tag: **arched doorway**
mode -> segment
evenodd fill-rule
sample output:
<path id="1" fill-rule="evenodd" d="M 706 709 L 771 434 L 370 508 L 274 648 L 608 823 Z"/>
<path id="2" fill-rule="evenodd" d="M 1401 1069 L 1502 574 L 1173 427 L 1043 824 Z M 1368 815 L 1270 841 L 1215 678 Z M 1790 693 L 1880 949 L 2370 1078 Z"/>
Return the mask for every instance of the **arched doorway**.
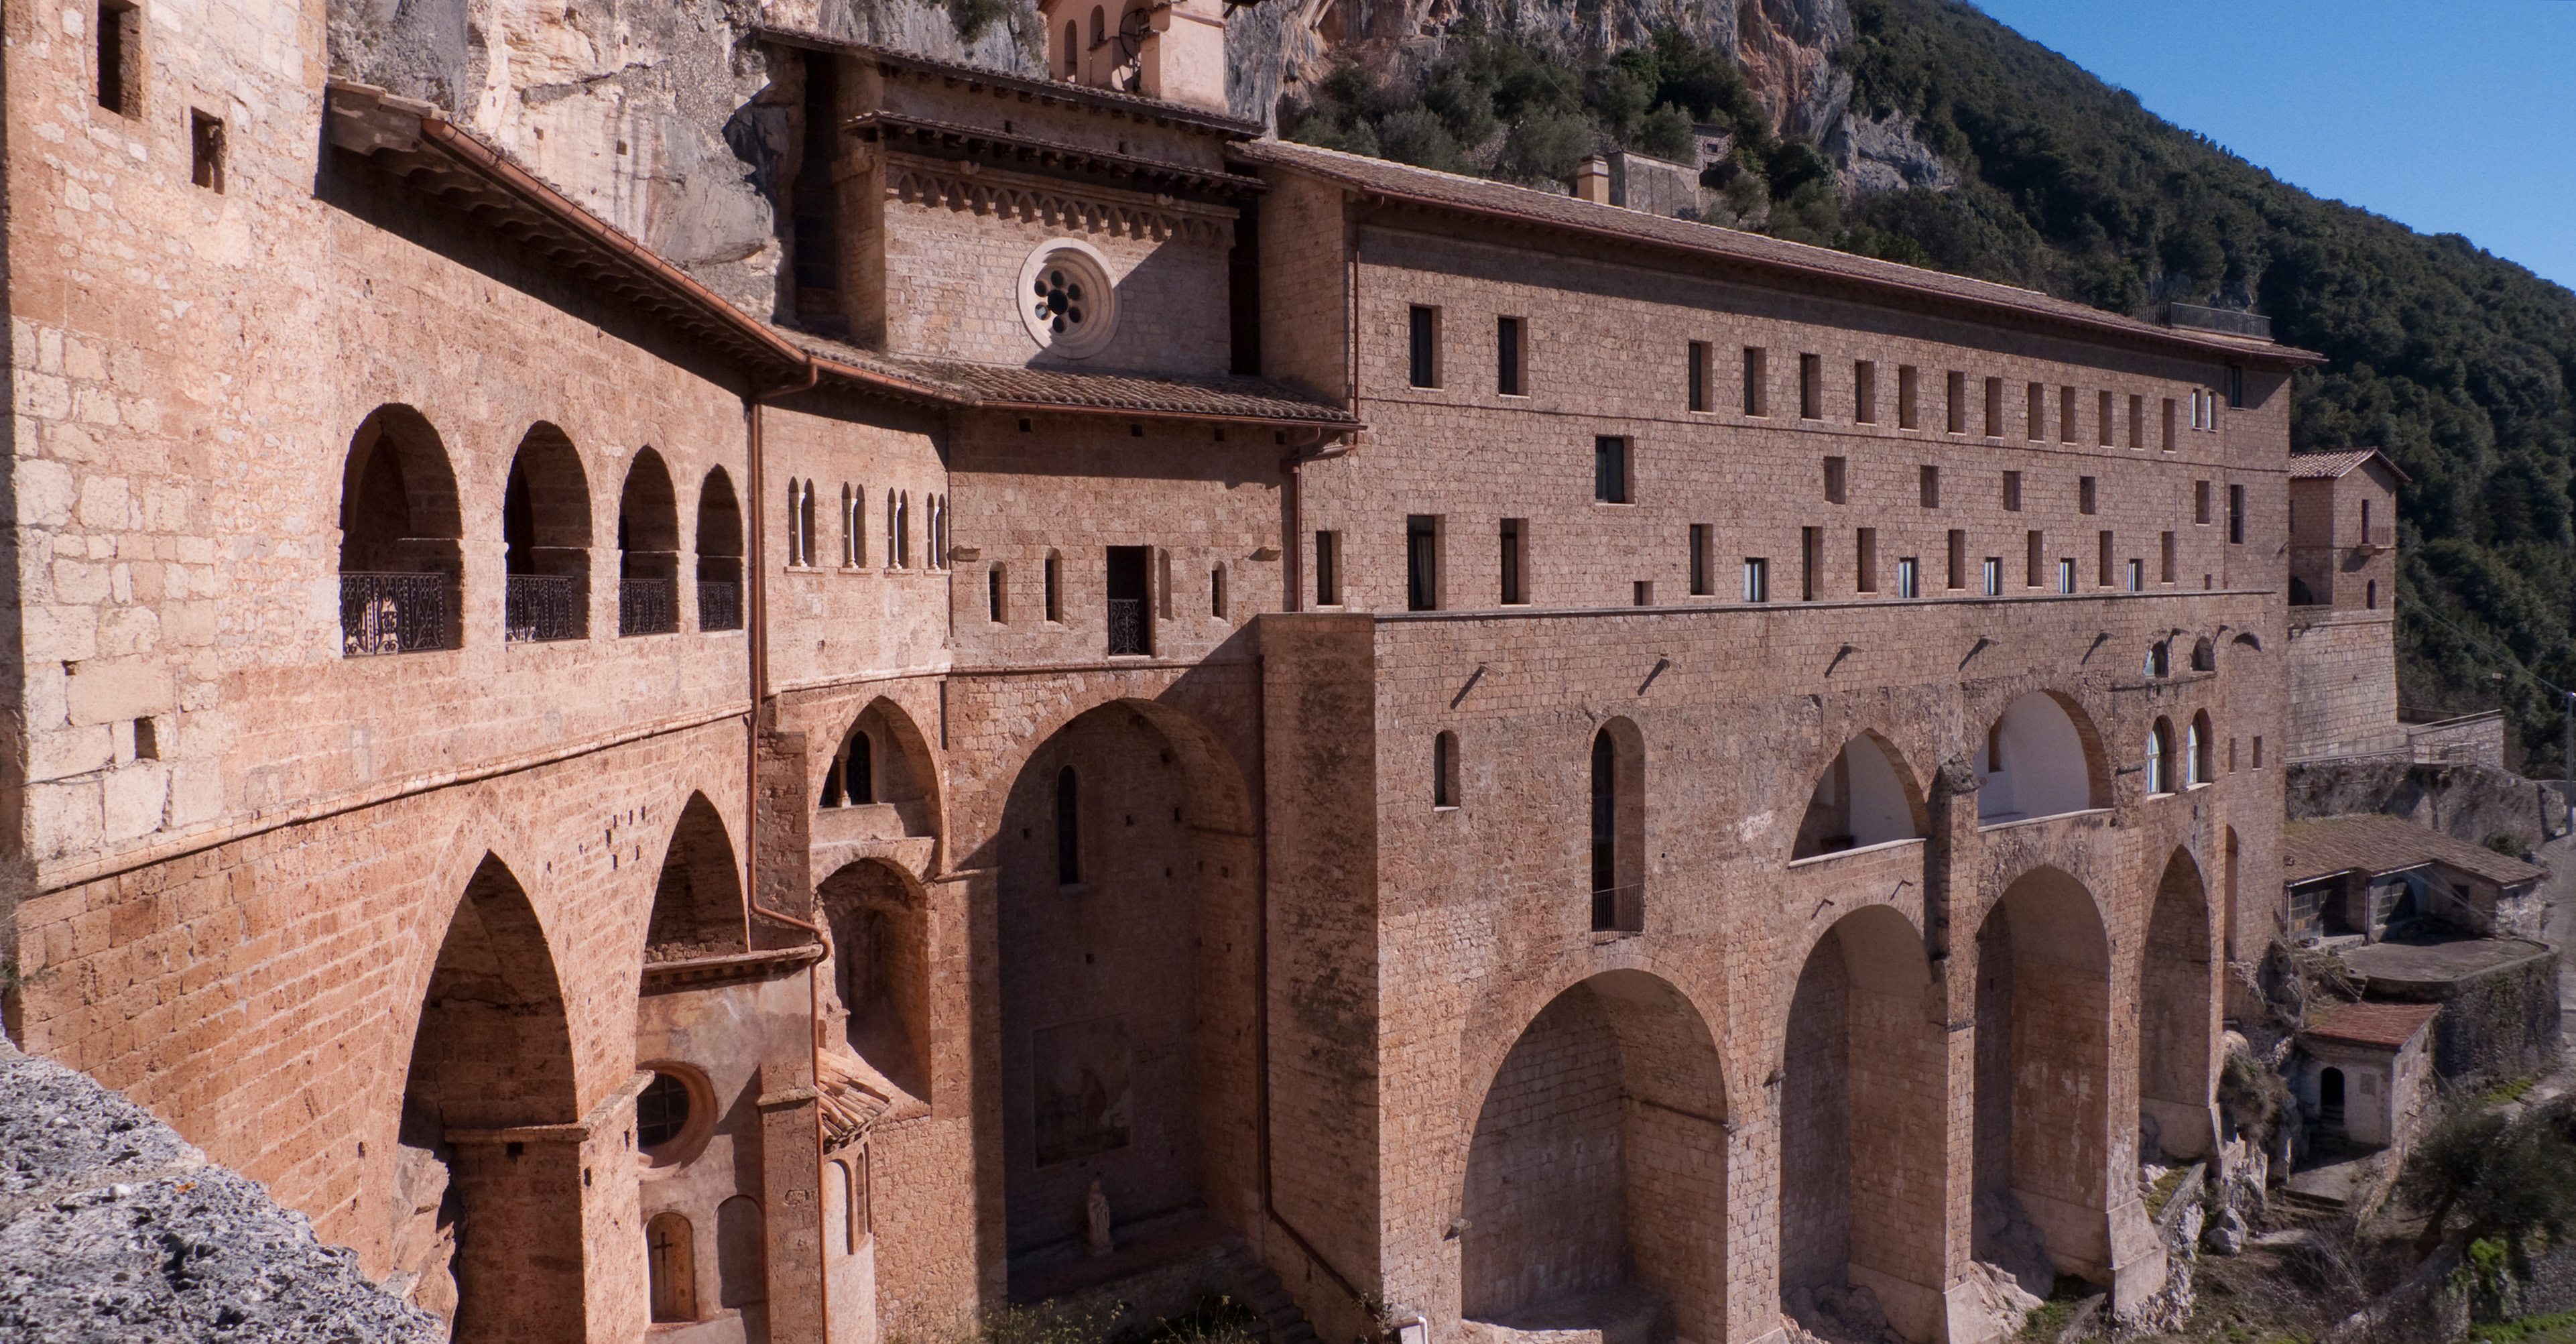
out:
<path id="1" fill-rule="evenodd" d="M 621 495 L 617 539 L 620 556 L 620 635 L 665 634 L 678 629 L 675 584 L 679 546 L 675 495 L 668 471 L 660 455 L 649 447 L 638 450 L 630 465 Z"/>
<path id="2" fill-rule="evenodd" d="M 514 457 L 504 491 L 502 529 L 505 545 L 505 638 L 512 643 L 580 639 L 588 630 L 587 595 L 592 530 L 589 485 L 577 451 L 559 428 L 541 421 L 529 430 Z"/>
<path id="3" fill-rule="evenodd" d="M 409 1299 L 452 1320 L 456 1340 L 581 1341 L 585 1338 L 582 1183 L 578 1141 L 536 1142 L 502 1132 L 531 1126 L 568 1125 L 579 1119 L 568 1028 L 554 963 L 532 906 L 506 865 L 487 855 L 452 916 L 425 992 L 406 1079 L 392 1236 L 397 1274 L 409 1276 Z"/>
<path id="4" fill-rule="evenodd" d="M 2208 904 L 2199 868 L 2187 851 L 2177 849 L 2164 869 L 2150 914 L 2139 984 L 2138 1025 L 2139 1154 L 2142 1161 L 2172 1163 L 2210 1154 L 2214 1138 L 2211 1119 L 2213 990 Z"/>
<path id="5" fill-rule="evenodd" d="M 1459 1243 L 1462 1308 L 1467 1318 L 1525 1329 L 1605 1330 L 1642 1321 L 1653 1331 L 1697 1339 L 1724 1338 L 1726 1095 L 1713 1039 L 1700 1013 L 1667 982 L 1641 971 L 1612 971 L 1568 988 L 1537 1013 L 1507 1054 L 1481 1098 L 1468 1154 Z"/>
<path id="6" fill-rule="evenodd" d="M 2016 880 L 1987 915 L 1977 939 L 1973 1255 L 2014 1274 L 2026 1289 L 2044 1298 L 2058 1272 L 2110 1283 L 2108 1224 L 2109 963 L 2107 939 L 2089 891 L 2062 871 L 2041 867 Z"/>
<path id="7" fill-rule="evenodd" d="M 457 485 L 444 446 L 428 421 L 411 407 L 387 404 L 369 415 L 353 438 L 345 466 L 339 519 L 342 644 L 344 656 L 365 656 L 457 647 L 462 526 Z"/>
<path id="8" fill-rule="evenodd" d="M 1247 788 L 1230 754 L 1188 714 L 1144 701 L 1118 701 L 1087 711 L 1050 736 L 1023 762 L 1005 805 L 1000 835 L 998 930 L 1006 1238 L 1015 1295 L 1042 1291 L 1046 1271 L 1078 1256 L 1094 1182 L 1107 1202 L 1113 1238 L 1139 1222 L 1202 1209 L 1222 1224 L 1248 1226 L 1254 1173 L 1252 840 Z"/>
<path id="9" fill-rule="evenodd" d="M 1891 1325 L 1908 1339 L 1934 1338 L 1941 1315 L 1942 1245 L 1923 1201 L 1942 1184 L 1944 1119 L 1940 1095 L 1921 1086 L 1944 1071 L 1944 1036 L 1921 937 L 1905 916 L 1885 906 L 1869 906 L 1842 917 L 1814 944 L 1795 986 L 1785 1036 L 1780 1088 L 1779 1285 L 1782 1311 L 1827 1338 L 1872 1336 Z"/>

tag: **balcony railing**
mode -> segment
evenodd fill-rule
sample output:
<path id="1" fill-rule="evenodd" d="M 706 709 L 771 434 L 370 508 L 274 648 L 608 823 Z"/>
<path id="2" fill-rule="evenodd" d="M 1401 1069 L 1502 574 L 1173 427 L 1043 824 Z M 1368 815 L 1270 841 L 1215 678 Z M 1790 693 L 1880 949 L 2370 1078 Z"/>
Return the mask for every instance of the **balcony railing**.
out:
<path id="1" fill-rule="evenodd" d="M 701 629 L 708 631 L 739 630 L 744 626 L 743 604 L 741 584 L 732 580 L 699 580 L 696 586 Z"/>
<path id="2" fill-rule="evenodd" d="M 670 633 L 678 629 L 674 580 L 658 578 L 621 578 L 619 586 L 619 634 L 625 636 Z"/>
<path id="3" fill-rule="evenodd" d="M 450 648 L 450 576 L 440 573 L 343 572 L 341 576 L 341 618 L 345 656 L 358 657 Z"/>
<path id="4" fill-rule="evenodd" d="M 1637 932 L 1643 929 L 1642 906 L 1642 882 L 1597 889 L 1592 892 L 1592 928 L 1594 932 Z"/>
<path id="5" fill-rule="evenodd" d="M 585 624 L 583 581 L 579 576 L 531 575 L 514 574 L 506 576 L 505 609 L 505 638 L 507 642 L 541 642 L 581 638 Z"/>
<path id="6" fill-rule="evenodd" d="M 1143 655 L 1149 652 L 1146 631 L 1146 602 L 1141 599 L 1111 599 L 1107 602 L 1108 614 L 1108 653 L 1113 656 L 1124 655 Z"/>

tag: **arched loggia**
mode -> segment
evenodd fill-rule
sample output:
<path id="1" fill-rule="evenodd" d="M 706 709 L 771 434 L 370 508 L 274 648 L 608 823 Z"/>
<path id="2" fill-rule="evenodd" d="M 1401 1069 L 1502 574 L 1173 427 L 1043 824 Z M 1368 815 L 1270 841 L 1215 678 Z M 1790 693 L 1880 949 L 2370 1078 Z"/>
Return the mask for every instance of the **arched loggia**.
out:
<path id="1" fill-rule="evenodd" d="M 2014 699 L 1987 729 L 1974 760 L 1980 783 L 1977 797 L 1980 824 L 1994 825 L 2108 806 L 2107 778 L 2095 733 L 2070 702 L 2051 692 L 2034 691 Z"/>
<path id="2" fill-rule="evenodd" d="M 1923 804 L 1890 746 L 1874 734 L 1865 733 L 1848 741 L 1813 787 L 1793 848 L 1792 859 L 1802 859 L 1923 836 L 1927 818 Z"/>
<path id="3" fill-rule="evenodd" d="M 346 657 L 455 648 L 459 633 L 462 522 L 457 485 L 444 446 L 427 420 L 409 406 L 387 405 L 370 414 L 355 434 L 345 463 L 340 515 L 341 541 L 339 559 L 342 652 Z"/>

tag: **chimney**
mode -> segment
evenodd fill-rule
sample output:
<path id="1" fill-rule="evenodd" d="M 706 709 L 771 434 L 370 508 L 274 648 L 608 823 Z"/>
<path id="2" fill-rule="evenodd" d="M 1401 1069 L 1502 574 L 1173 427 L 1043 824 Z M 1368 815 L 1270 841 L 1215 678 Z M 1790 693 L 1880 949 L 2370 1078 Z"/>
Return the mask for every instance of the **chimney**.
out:
<path id="1" fill-rule="evenodd" d="M 1582 159 L 1575 173 L 1573 194 L 1579 199 L 1606 205 L 1611 203 L 1609 162 L 1603 156 L 1593 155 Z"/>

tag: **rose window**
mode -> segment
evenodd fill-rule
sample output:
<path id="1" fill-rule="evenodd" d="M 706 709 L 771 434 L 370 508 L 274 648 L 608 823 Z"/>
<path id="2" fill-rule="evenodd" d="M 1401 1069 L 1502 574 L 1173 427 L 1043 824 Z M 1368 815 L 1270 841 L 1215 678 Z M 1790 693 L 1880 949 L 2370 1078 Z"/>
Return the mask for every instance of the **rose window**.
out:
<path id="1" fill-rule="evenodd" d="M 1117 324 L 1117 295 L 1106 261 L 1091 245 L 1079 239 L 1059 238 L 1040 246 L 1030 254 L 1020 273 L 1017 300 L 1024 329 L 1044 354 L 1077 360 L 1098 353 L 1109 344 Z"/>
<path id="2" fill-rule="evenodd" d="M 1033 284 L 1036 300 L 1032 313 L 1057 336 L 1079 335 L 1085 319 L 1085 290 L 1079 273 L 1069 274 L 1061 266 L 1050 266 Z"/>

